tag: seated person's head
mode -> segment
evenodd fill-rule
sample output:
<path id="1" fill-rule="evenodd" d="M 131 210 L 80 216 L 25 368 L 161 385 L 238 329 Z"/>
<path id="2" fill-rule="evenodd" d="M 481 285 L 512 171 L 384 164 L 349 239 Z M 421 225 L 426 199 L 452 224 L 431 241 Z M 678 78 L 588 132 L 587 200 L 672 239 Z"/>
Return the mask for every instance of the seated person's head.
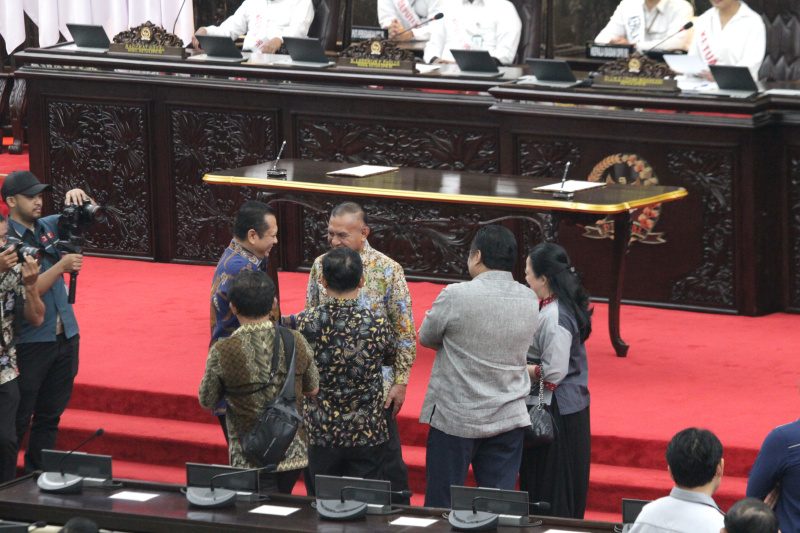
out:
<path id="1" fill-rule="evenodd" d="M 227 293 L 231 308 L 236 316 L 251 319 L 260 319 L 268 316 L 275 303 L 276 290 L 273 282 L 266 272 L 258 270 L 243 270 L 230 283 Z"/>
<path id="2" fill-rule="evenodd" d="M 98 533 L 99 529 L 95 522 L 87 518 L 81 517 L 74 517 L 66 522 L 64 526 L 59 531 L 59 533 Z"/>
<path id="3" fill-rule="evenodd" d="M 776 516 L 772 509 L 765 503 L 761 500 L 754 498 L 744 498 L 734 504 L 724 518 L 724 527 L 721 532 L 732 533 L 778 533 L 779 529 L 779 524 Z"/>
<path id="4" fill-rule="evenodd" d="M 667 446 L 666 457 L 670 473 L 676 485 L 682 489 L 696 489 L 708 485 L 716 480 L 717 488 L 724 464 L 722 460 L 723 448 L 718 438 L 711 431 L 695 428 L 688 428 L 676 434 Z"/>
<path id="5" fill-rule="evenodd" d="M 479 229 L 471 244 L 468 263 L 470 274 L 474 277 L 484 270 L 498 270 L 511 272 L 517 260 L 517 246 L 516 239 L 512 232 L 503 226 L 489 225 Z"/>
<path id="6" fill-rule="evenodd" d="M 332 249 L 323 256 L 322 263 L 322 267 L 323 283 L 328 292 L 335 294 L 343 294 L 356 290 L 362 286 L 363 270 L 362 262 L 359 253 L 350 248 L 344 247 Z"/>

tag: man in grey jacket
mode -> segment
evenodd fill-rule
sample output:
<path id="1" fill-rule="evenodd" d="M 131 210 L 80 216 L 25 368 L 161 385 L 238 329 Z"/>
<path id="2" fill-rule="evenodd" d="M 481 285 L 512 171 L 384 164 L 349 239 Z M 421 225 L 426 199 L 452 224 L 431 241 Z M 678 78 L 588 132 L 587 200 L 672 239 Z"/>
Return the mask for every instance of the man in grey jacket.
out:
<path id="1" fill-rule="evenodd" d="M 514 280 L 511 273 L 517 258 L 516 240 L 509 230 L 500 226 L 485 226 L 478 231 L 472 243 L 468 260 L 471 281 L 447 286 L 440 294 L 426 315 L 419 332 L 419 343 L 437 351 L 425 400 L 421 411 L 420 422 L 430 424 L 427 446 L 426 465 L 427 484 L 425 507 L 450 507 L 450 486 L 464 484 L 471 463 L 478 486 L 513 490 L 521 458 L 524 427 L 531 425 L 524 400 L 530 390 L 530 379 L 526 369 L 526 353 L 538 325 L 538 299 L 532 290 Z"/>

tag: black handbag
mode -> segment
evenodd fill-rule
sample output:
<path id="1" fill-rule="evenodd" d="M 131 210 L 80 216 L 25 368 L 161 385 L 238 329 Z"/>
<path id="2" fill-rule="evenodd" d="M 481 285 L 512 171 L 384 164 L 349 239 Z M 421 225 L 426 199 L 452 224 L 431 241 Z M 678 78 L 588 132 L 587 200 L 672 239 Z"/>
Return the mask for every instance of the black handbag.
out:
<path id="1" fill-rule="evenodd" d="M 524 444 L 529 447 L 546 445 L 552 443 L 555 437 L 555 427 L 553 418 L 543 400 L 544 381 L 542 372 L 540 372 L 539 391 L 539 400 L 538 404 L 531 407 L 529 411 L 531 426 L 525 428 L 524 437 Z"/>
<path id="2" fill-rule="evenodd" d="M 231 396 L 246 396 L 265 389 L 273 383 L 275 372 L 279 364 L 279 335 L 283 339 L 288 368 L 287 378 L 279 394 L 265 406 L 251 431 L 239 435 L 244 455 L 248 461 L 261 467 L 279 464 L 285 457 L 287 451 L 293 440 L 303 417 L 297 408 L 295 390 L 295 339 L 289 330 L 276 325 L 276 331 L 271 370 L 270 382 L 256 390 L 245 393 L 233 393 L 226 390 L 225 394 Z"/>

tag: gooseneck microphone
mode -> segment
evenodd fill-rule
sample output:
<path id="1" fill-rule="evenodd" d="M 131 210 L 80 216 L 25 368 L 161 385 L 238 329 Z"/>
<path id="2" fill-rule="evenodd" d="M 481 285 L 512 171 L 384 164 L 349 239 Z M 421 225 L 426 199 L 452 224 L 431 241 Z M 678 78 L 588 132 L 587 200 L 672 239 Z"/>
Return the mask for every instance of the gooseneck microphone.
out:
<path id="1" fill-rule="evenodd" d="M 345 492 L 355 493 L 362 492 L 382 494 L 398 495 L 404 498 L 409 498 L 413 496 L 413 492 L 409 490 L 395 491 L 390 491 L 379 489 L 366 488 L 350 486 L 342 487 L 340 494 L 341 503 L 345 502 Z"/>
<path id="2" fill-rule="evenodd" d="M 385 494 L 392 495 L 399 495 L 405 498 L 409 498 L 414 494 L 408 490 L 397 491 L 353 486 L 346 486 L 341 489 L 339 500 L 318 498 L 316 502 L 316 507 L 318 515 L 324 519 L 342 521 L 359 519 L 365 517 L 368 512 L 368 503 L 355 500 L 348 500 L 344 497 L 346 493 L 352 493 L 354 498 L 359 493 Z M 385 514 L 380 512 L 376 514 Z"/>
<path id="3" fill-rule="evenodd" d="M 64 461 L 74 453 L 95 438 L 104 434 L 104 430 L 100 427 L 87 439 L 66 454 L 59 460 L 58 467 L 59 472 L 43 472 L 37 480 L 37 484 L 42 491 L 60 493 L 76 493 L 82 491 L 83 477 L 77 475 L 64 473 Z"/>
<path id="4" fill-rule="evenodd" d="M 476 503 L 479 501 L 494 501 L 499 502 L 508 503 L 508 501 L 500 498 L 480 497 L 475 497 L 472 502 L 472 511 L 475 515 L 478 511 L 477 510 Z M 530 507 L 534 507 L 539 510 L 546 511 L 550 509 L 550 502 L 529 502 L 528 505 Z"/>
<path id="5" fill-rule="evenodd" d="M 183 1 L 176 17 L 173 25 L 172 34 L 176 33 L 175 32 L 176 26 L 183 8 L 187 0 L 183 0 Z"/>
<path id="6" fill-rule="evenodd" d="M 491 501 L 503 503 L 507 505 L 515 504 L 517 505 L 521 504 L 530 507 L 534 507 L 540 510 L 549 510 L 550 506 L 549 502 L 534 502 L 530 503 L 515 501 L 510 501 L 506 499 L 479 496 L 472 499 L 472 510 L 452 510 L 449 515 L 448 520 L 453 528 L 460 531 L 481 531 L 495 529 L 500 523 L 500 515 L 494 511 L 479 511 L 476 504 L 480 501 Z M 530 527 L 534 527 L 542 524 L 541 520 L 534 522 L 529 522 L 527 509 L 523 516 L 517 517 L 517 513 L 513 513 L 515 520 L 512 524 L 517 527 L 521 526 Z"/>
<path id="7" fill-rule="evenodd" d="M 668 36 L 647 50 L 641 53 L 644 55 L 654 50 L 659 46 L 676 35 L 684 31 L 691 29 L 693 26 L 693 22 L 689 21 L 682 27 L 679 30 Z"/>
<path id="8" fill-rule="evenodd" d="M 237 496 L 237 491 L 229 489 L 215 487 L 215 483 L 219 478 L 244 474 L 259 471 L 273 472 L 278 469 L 276 464 L 271 464 L 264 467 L 242 470 L 234 472 L 228 472 L 216 475 L 211 478 L 208 487 L 187 487 L 186 495 L 188 502 L 199 507 L 214 508 L 218 508 L 230 506 L 234 504 Z"/>
<path id="9" fill-rule="evenodd" d="M 443 18 L 443 13 L 440 12 L 433 16 L 419 23 L 404 31 L 397 34 L 389 40 L 396 40 L 399 36 L 414 30 L 422 26 L 439 19 Z"/>

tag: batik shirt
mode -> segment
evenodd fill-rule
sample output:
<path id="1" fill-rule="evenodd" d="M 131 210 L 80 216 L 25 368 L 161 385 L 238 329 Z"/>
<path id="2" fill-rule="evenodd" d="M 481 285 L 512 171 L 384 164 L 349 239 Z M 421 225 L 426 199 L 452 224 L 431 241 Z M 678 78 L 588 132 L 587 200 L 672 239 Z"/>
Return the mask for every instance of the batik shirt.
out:
<path id="1" fill-rule="evenodd" d="M 7 348 L 15 338 L 13 329 L 16 305 L 24 306 L 24 288 L 21 283 L 22 277 L 21 265 L 17 265 L 0 275 L 0 293 L 2 309 L 0 316 L 0 334 L 2 334 L 2 342 L 0 346 L 0 384 L 4 384 L 18 377 L 19 373 L 17 367 L 16 350 L 14 346 Z"/>
<path id="2" fill-rule="evenodd" d="M 388 430 L 383 410 L 382 365 L 392 365 L 396 356 L 396 346 L 388 320 L 360 306 L 358 300 L 331 298 L 328 303 L 297 315 L 297 327 L 313 348 L 320 381 L 319 395 L 305 400 L 305 414 L 310 445 L 329 447 L 359 447 L 379 445 L 388 440 Z"/>
<path id="3" fill-rule="evenodd" d="M 360 253 L 364 269 L 365 283 L 359 293 L 358 304 L 379 316 L 386 317 L 391 325 L 397 345 L 397 357 L 393 367 L 383 369 L 385 396 L 393 384 L 407 385 L 410 371 L 416 356 L 416 333 L 412 311 L 412 301 L 402 267 L 395 261 L 372 248 L 366 241 Z M 327 292 L 322 285 L 322 255 L 315 260 L 310 273 L 305 307 L 307 311 L 326 302 L 328 298 Z"/>
<path id="4" fill-rule="evenodd" d="M 231 336 L 216 343 L 210 349 L 205 373 L 200 385 L 199 396 L 200 405 L 207 409 L 217 404 L 223 397 L 223 383 L 226 390 L 241 392 L 257 389 L 270 381 L 275 333 L 275 327 L 270 321 L 240 326 Z M 231 466 L 243 468 L 255 468 L 259 466 L 248 462 L 242 450 L 240 435 L 251 431 L 258 417 L 268 402 L 277 397 L 285 382 L 288 372 L 286 356 L 281 345 L 281 357 L 271 385 L 263 390 L 244 396 L 229 396 L 226 420 L 229 438 L 229 458 Z M 302 411 L 303 392 L 313 392 L 319 385 L 318 373 L 313 361 L 313 352 L 303 337 L 296 332 L 292 332 L 295 338 L 295 394 L 298 400 L 298 409 Z M 307 466 L 306 428 L 301 424 L 284 460 L 278 466 L 278 472 L 300 469 Z"/>

